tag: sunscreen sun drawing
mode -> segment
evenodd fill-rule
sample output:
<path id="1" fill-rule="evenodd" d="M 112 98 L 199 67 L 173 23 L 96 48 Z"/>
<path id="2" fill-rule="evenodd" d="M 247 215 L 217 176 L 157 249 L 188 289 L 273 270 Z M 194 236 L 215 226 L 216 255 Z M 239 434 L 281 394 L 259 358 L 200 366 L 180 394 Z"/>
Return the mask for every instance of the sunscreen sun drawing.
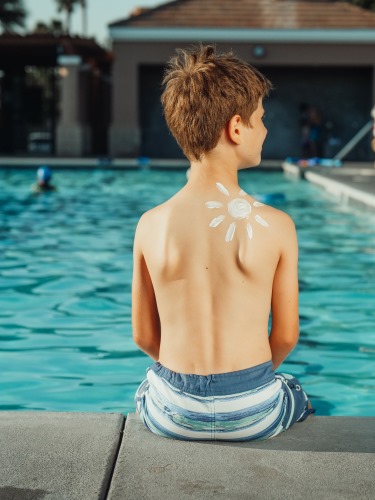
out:
<path id="1" fill-rule="evenodd" d="M 249 219 L 253 207 L 259 207 L 264 205 L 263 203 L 256 201 L 251 205 L 245 198 L 233 198 L 227 203 L 228 214 L 235 219 Z M 230 222 L 230 223 L 226 233 L 225 239 L 226 243 L 232 241 L 234 235 L 237 227 L 237 223 L 234 221 Z M 212 219 L 208 226 L 214 228 L 218 226 L 225 220 L 226 216 L 221 214 Z M 217 209 L 223 207 L 223 203 L 216 201 L 206 201 L 205 206 L 210 209 Z M 254 218 L 257 223 L 264 227 L 269 227 L 269 225 L 260 215 L 256 214 Z M 230 196 L 229 192 L 221 183 L 217 182 L 216 186 L 219 191 L 229 198 Z M 253 237 L 253 227 L 251 223 L 247 221 L 246 228 L 247 234 L 250 241 Z M 239 192 L 239 196 L 246 197 L 246 193 L 241 189 Z"/>

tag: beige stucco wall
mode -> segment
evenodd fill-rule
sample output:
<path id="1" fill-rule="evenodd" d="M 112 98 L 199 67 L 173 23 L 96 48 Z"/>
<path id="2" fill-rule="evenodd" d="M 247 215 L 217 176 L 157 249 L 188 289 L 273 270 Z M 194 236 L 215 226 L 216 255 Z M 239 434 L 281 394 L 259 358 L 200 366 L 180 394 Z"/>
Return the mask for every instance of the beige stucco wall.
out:
<path id="1" fill-rule="evenodd" d="M 88 103 L 87 96 L 88 88 L 89 68 L 76 63 L 73 64 L 65 63 L 63 67 L 65 72 L 64 76 L 60 77 L 60 109 L 59 120 L 57 125 L 56 142 L 56 152 L 58 156 L 75 157 L 79 157 L 89 153 L 91 150 L 91 134 L 90 127 L 88 123 Z"/>

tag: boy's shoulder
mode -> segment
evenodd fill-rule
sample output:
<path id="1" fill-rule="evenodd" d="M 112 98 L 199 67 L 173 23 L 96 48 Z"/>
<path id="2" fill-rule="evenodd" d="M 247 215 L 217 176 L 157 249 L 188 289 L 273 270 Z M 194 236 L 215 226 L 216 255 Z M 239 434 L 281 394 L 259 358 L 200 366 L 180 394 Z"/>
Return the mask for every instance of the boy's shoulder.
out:
<path id="1" fill-rule="evenodd" d="M 279 209 L 264 204 L 260 208 L 258 213 L 268 224 L 271 231 L 268 233 L 277 246 L 286 250 L 294 247 L 298 245 L 297 240 L 297 233 L 295 223 L 292 217 L 287 213 Z"/>
<path id="2" fill-rule="evenodd" d="M 181 191 L 178 191 L 167 200 L 157 205 L 143 213 L 139 220 L 139 224 L 144 225 L 157 223 L 160 224 L 163 219 L 163 216 L 166 216 L 175 210 L 180 205 L 179 201 L 181 197 Z"/>
<path id="3" fill-rule="evenodd" d="M 171 200 L 167 200 L 166 202 L 159 204 L 143 213 L 139 220 L 139 224 L 146 224 L 151 223 L 156 219 L 160 217 L 168 208 L 169 202 Z"/>
<path id="4" fill-rule="evenodd" d="M 279 209 L 269 206 L 265 206 L 270 214 L 268 219 L 273 228 L 273 235 L 275 239 L 280 250 L 288 252 L 294 249 L 298 248 L 297 233 L 295 223 L 292 217 L 287 213 Z"/>
<path id="5" fill-rule="evenodd" d="M 276 227 L 284 229 L 295 229 L 295 224 L 291 216 L 287 213 L 270 205 L 265 204 L 263 203 L 259 204 L 259 214 L 263 213 L 265 217 L 266 216 L 272 219 L 273 222 L 276 223 Z"/>
<path id="6" fill-rule="evenodd" d="M 163 217 L 169 209 L 171 199 L 150 209 L 143 213 L 138 221 L 137 228 L 137 233 L 141 233 L 146 227 L 149 232 L 150 228 L 160 226 L 161 222 L 162 224 Z"/>

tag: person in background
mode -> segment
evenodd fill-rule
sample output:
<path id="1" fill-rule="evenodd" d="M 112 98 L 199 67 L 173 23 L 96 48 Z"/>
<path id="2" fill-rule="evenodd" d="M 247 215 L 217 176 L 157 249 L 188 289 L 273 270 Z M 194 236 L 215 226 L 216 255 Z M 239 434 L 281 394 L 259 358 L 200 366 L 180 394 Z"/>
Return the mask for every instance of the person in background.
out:
<path id="1" fill-rule="evenodd" d="M 37 171 L 37 182 L 32 185 L 32 192 L 35 194 L 46 192 L 55 191 L 57 190 L 56 186 L 51 184 L 52 174 L 51 170 L 46 166 L 41 166 Z"/>
<path id="2" fill-rule="evenodd" d="M 309 134 L 309 140 L 310 156 L 311 158 L 318 157 L 322 157 L 322 116 L 318 108 L 314 106 L 310 106 L 308 110 Z"/>
<path id="3" fill-rule="evenodd" d="M 302 103 L 299 105 L 300 121 L 299 119 L 300 131 L 300 136 L 301 152 L 302 158 L 310 158 L 310 128 L 308 112 L 309 107 L 307 103 Z"/>

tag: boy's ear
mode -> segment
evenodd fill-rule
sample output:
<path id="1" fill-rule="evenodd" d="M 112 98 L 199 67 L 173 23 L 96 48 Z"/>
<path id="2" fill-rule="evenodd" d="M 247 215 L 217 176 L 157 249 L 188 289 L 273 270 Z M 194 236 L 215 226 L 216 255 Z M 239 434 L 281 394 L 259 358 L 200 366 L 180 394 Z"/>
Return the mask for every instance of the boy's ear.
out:
<path id="1" fill-rule="evenodd" d="M 243 123 L 240 115 L 234 115 L 230 120 L 228 123 L 227 128 L 228 136 L 232 142 L 238 145 L 241 144 L 241 132 L 243 125 Z"/>

